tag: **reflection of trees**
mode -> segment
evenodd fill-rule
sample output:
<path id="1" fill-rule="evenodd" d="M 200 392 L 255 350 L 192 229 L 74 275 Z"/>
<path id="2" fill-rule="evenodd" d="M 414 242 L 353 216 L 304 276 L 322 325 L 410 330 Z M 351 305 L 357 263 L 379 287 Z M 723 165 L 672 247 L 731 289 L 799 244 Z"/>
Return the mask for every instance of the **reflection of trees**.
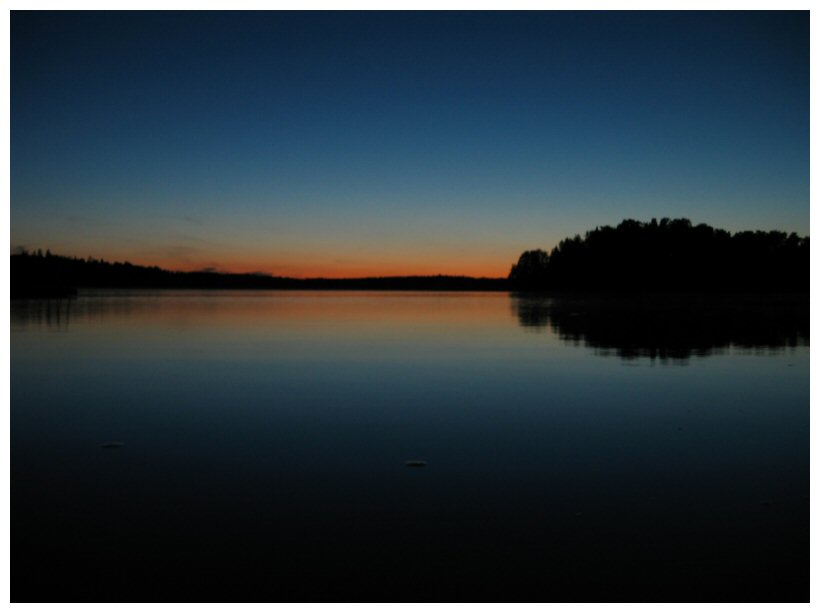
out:
<path id="1" fill-rule="evenodd" d="M 69 325 L 73 298 L 58 298 L 56 299 L 39 299 L 11 301 L 10 317 L 12 325 L 24 326 L 29 325 L 43 326 L 58 330 L 67 330 Z"/>
<path id="2" fill-rule="evenodd" d="M 598 350 L 603 354 L 613 354 L 626 359 L 641 357 L 680 360 L 685 360 L 694 355 L 704 356 L 719 352 L 730 346 L 748 349 L 777 350 L 809 343 L 809 295 L 646 295 L 636 296 L 616 295 L 584 296 L 512 294 L 511 306 L 521 326 L 535 330 L 551 329 L 562 341 L 585 344 Z"/>

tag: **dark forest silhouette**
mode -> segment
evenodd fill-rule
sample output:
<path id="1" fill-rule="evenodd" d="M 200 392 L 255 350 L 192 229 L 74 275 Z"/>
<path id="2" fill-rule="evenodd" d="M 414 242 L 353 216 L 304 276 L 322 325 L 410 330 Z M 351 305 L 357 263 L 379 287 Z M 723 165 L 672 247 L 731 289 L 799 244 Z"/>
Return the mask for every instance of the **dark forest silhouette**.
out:
<path id="1" fill-rule="evenodd" d="M 551 252 L 536 250 L 524 252 L 511 270 L 509 279 L 513 288 L 521 290 L 592 290 L 805 291 L 809 290 L 809 238 L 778 231 L 748 231 L 733 233 L 703 224 L 693 226 L 689 219 L 664 219 L 659 222 L 654 218 L 649 223 L 626 219 L 616 227 L 604 226 L 575 237 L 562 240 Z"/>
<path id="2" fill-rule="evenodd" d="M 524 251 L 506 279 L 478 278 L 463 276 L 409 276 L 332 279 L 323 278 L 305 279 L 257 274 L 230 274 L 211 271 L 179 272 L 131 264 L 53 255 L 49 252 L 21 253 L 11 256 L 11 298 L 59 297 L 72 295 L 79 288 L 138 288 L 243 289 L 308 289 L 502 291 L 580 290 L 585 291 L 704 291 L 803 292 L 809 289 L 809 239 L 792 233 L 752 231 L 732 233 L 703 224 L 693 226 L 689 219 L 664 219 L 647 223 L 626 219 L 616 227 L 604 226 L 562 241 L 548 253 L 542 250 Z"/>
<path id="3" fill-rule="evenodd" d="M 351 279 L 331 279 L 325 278 L 303 279 L 255 274 L 236 274 L 207 271 L 193 272 L 177 272 L 154 267 L 135 265 L 128 262 L 111 262 L 90 258 L 86 259 L 54 255 L 40 251 L 32 253 L 19 253 L 11 256 L 11 298 L 38 298 L 70 296 L 79 288 L 220 289 L 286 289 L 290 290 L 309 289 L 402 290 L 439 290 L 462 291 L 497 290 L 507 289 L 506 279 L 476 278 L 462 276 L 426 276 L 378 277 Z"/>

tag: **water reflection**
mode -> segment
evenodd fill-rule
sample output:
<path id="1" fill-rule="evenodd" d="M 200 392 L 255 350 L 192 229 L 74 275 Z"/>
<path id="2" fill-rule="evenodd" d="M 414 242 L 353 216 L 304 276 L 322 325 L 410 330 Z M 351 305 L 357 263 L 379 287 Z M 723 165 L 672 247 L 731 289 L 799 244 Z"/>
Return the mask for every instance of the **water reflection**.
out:
<path id="1" fill-rule="evenodd" d="M 10 317 L 12 326 L 20 326 L 33 325 L 59 331 L 67 331 L 70 321 L 73 298 L 59 298 L 55 299 L 43 299 L 15 300 L 11 302 Z"/>
<path id="2" fill-rule="evenodd" d="M 772 296 L 768 295 L 654 295 L 650 296 L 602 295 L 589 296 L 512 294 L 511 307 L 521 327 L 536 331 L 550 331 L 565 342 L 593 347 L 598 355 L 615 355 L 623 359 L 647 358 L 686 362 L 691 356 L 706 356 L 723 352 L 730 347 L 756 351 L 777 352 L 789 347 L 809 346 L 809 300 L 807 295 Z"/>
<path id="3" fill-rule="evenodd" d="M 81 293 L 75 300 L 12 302 L 10 381 L 10 477 L 15 601 L 141 601 L 150 600 L 357 601 L 364 599 L 414 601 L 517 598 L 534 601 L 665 600 L 674 594 L 691 601 L 809 599 L 809 350 L 802 346 L 783 354 L 782 347 L 808 341 L 808 299 L 642 299 L 512 296 L 503 293 L 166 291 Z M 683 356 L 739 345 L 764 348 L 764 355 L 750 357 L 733 350 L 685 368 L 628 368 L 572 344 L 623 355 Z M 409 458 L 428 461 L 424 470 L 406 468 Z M 119 450 L 99 447 L 110 440 L 126 443 Z"/>

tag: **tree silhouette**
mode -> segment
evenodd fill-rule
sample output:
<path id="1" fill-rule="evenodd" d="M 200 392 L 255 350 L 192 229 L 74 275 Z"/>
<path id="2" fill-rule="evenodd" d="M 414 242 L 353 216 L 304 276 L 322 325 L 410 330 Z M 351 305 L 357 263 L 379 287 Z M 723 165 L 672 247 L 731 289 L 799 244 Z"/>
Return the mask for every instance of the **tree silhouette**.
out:
<path id="1" fill-rule="evenodd" d="M 44 255 L 40 249 L 33 253 L 19 253 L 11 256 L 11 298 L 39 298 L 68 296 L 76 293 L 76 288 L 131 288 L 248 289 L 304 289 L 423 290 L 482 291 L 505 290 L 508 286 L 506 279 L 439 275 L 431 276 L 383 277 L 351 279 L 300 279 L 259 274 L 232 274 L 210 271 L 178 272 L 132 264 L 128 262 L 107 262 L 90 256 L 86 259 L 61 256 L 48 253 Z"/>
<path id="2" fill-rule="evenodd" d="M 549 261 L 549 256 L 545 251 L 538 249 L 539 250 L 526 251 L 520 256 L 518 262 L 512 266 L 509 276 L 509 280 L 521 286 L 537 286 L 546 283 L 547 279 L 546 277 Z"/>
<path id="3" fill-rule="evenodd" d="M 610 226 L 597 227 L 584 235 L 562 240 L 549 254 L 539 250 L 524 252 L 508 277 L 514 289 L 611 290 L 802 291 L 807 291 L 809 286 L 809 238 L 783 232 L 739 232 L 735 234 L 703 224 L 693 226 L 689 219 L 663 219 L 659 222 L 654 218 L 648 223 L 627 219 L 614 228 Z"/>
<path id="4" fill-rule="evenodd" d="M 11 294 L 13 298 L 71 295 L 78 288 L 166 288 L 289 289 L 450 290 L 480 291 L 509 290 L 661 291 L 809 291 L 809 238 L 777 231 L 747 231 L 734 234 L 702 224 L 693 226 L 689 219 L 664 219 L 647 222 L 624 220 L 617 227 L 605 226 L 563 240 L 549 252 L 539 249 L 524 251 L 511 269 L 507 279 L 475 278 L 460 276 L 418 276 L 347 279 L 298 279 L 257 274 L 228 274 L 211 271 L 177 272 L 123 262 L 107 262 L 90 256 L 85 259 L 61 256 L 40 249 L 30 252 L 20 246 L 11 257 Z"/>

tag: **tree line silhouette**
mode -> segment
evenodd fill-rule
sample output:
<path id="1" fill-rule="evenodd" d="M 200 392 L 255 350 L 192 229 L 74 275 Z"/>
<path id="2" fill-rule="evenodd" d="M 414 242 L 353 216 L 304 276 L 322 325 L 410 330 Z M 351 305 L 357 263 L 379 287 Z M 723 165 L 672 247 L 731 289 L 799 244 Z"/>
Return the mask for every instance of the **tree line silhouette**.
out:
<path id="1" fill-rule="evenodd" d="M 563 240 L 549 252 L 538 249 L 523 252 L 506 279 L 440 275 L 341 279 L 302 279 L 262 274 L 230 274 L 211 271 L 179 272 L 121 262 L 53 255 L 49 251 L 23 252 L 11 256 L 11 298 L 70 296 L 79 288 L 302 289 L 422 290 L 475 291 L 513 290 L 518 291 L 565 290 L 600 291 L 744 291 L 748 292 L 809 291 L 809 238 L 778 231 L 748 231 L 733 233 L 703 224 L 693 226 L 689 219 L 664 219 L 647 222 L 624 220 L 617 227 L 605 226 Z"/>
<path id="2" fill-rule="evenodd" d="M 562 241 L 548 253 L 542 250 L 525 251 L 512 267 L 509 278 L 512 288 L 520 290 L 606 290 L 809 291 L 809 238 L 778 231 L 747 231 L 732 233 L 703 224 L 693 226 L 689 219 L 665 219 L 653 219 L 648 223 L 629 219 L 621 222 L 617 227 L 603 226 Z"/>
<path id="3" fill-rule="evenodd" d="M 11 256 L 11 298 L 42 298 L 71 296 L 80 288 L 209 289 L 308 289 L 411 290 L 486 291 L 507 289 L 507 279 L 499 279 L 441 275 L 431 276 L 377 277 L 350 279 L 331 279 L 325 278 L 301 279 L 261 274 L 235 274 L 210 271 L 190 272 L 169 271 L 161 268 L 136 265 L 126 262 L 110 262 L 90 257 L 86 259 L 56 255 L 38 250 L 34 252 L 25 251 Z"/>

